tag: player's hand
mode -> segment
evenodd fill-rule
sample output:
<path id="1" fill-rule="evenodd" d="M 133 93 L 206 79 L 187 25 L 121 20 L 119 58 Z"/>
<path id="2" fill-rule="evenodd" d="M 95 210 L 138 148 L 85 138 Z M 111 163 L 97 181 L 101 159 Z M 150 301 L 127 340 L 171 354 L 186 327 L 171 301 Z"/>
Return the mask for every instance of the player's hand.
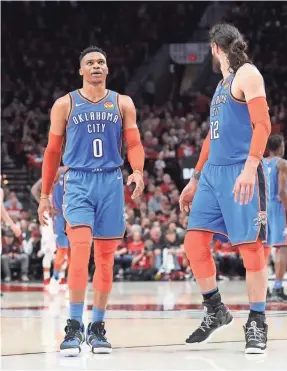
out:
<path id="1" fill-rule="evenodd" d="M 54 217 L 60 214 L 60 210 L 55 207 L 56 206 L 51 206 L 51 216 Z"/>
<path id="2" fill-rule="evenodd" d="M 44 198 L 46 199 L 40 199 L 40 201 L 38 209 L 38 213 L 40 224 L 43 226 L 48 226 L 48 220 L 47 213 L 51 218 L 52 214 L 52 210 L 50 202 L 48 198 Z M 46 211 L 46 216 L 45 214 Z"/>
<path id="3" fill-rule="evenodd" d="M 256 173 L 254 170 L 247 167 L 242 172 L 237 178 L 234 187 L 233 191 L 234 195 L 234 201 L 237 202 L 239 201 L 240 205 L 244 204 L 248 204 L 252 199 L 254 194 L 254 190 L 256 177 Z"/>
<path id="4" fill-rule="evenodd" d="M 16 226 L 17 225 L 13 225 L 11 228 L 13 232 L 17 238 L 21 236 L 22 234 L 22 233 L 21 229 Z"/>
<path id="5" fill-rule="evenodd" d="M 191 178 L 189 182 L 183 190 L 180 196 L 179 201 L 180 210 L 188 213 L 190 210 L 191 204 L 195 194 L 198 184 L 198 180 Z"/>
<path id="6" fill-rule="evenodd" d="M 134 172 L 128 177 L 127 184 L 128 185 L 132 184 L 130 183 L 135 183 L 136 185 L 136 186 L 131 197 L 133 199 L 134 199 L 140 196 L 142 193 L 144 189 L 144 183 L 142 174 L 138 172 Z"/>

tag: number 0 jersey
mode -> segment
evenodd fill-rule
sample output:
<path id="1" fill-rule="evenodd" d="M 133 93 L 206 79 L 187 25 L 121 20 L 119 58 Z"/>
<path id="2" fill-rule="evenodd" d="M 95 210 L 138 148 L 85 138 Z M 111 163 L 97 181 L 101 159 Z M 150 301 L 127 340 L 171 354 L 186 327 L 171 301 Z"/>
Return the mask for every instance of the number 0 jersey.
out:
<path id="1" fill-rule="evenodd" d="M 66 131 L 66 144 L 63 159 L 64 165 L 70 168 L 79 170 L 96 171 L 112 170 L 121 166 L 123 162 L 121 155 L 122 133 L 122 119 L 118 104 L 118 93 L 108 90 L 106 96 L 101 100 L 95 103 L 84 98 L 78 89 L 70 93 L 71 105 L 71 111 L 69 115 Z"/>
<path id="2" fill-rule="evenodd" d="M 243 162 L 247 159 L 250 148 L 251 141 L 253 130 L 248 110 L 247 103 L 234 98 L 231 93 L 231 86 L 235 75 L 231 74 L 226 80 L 219 83 L 212 100 L 210 110 L 210 142 L 209 163 L 216 165 L 228 165 Z"/>

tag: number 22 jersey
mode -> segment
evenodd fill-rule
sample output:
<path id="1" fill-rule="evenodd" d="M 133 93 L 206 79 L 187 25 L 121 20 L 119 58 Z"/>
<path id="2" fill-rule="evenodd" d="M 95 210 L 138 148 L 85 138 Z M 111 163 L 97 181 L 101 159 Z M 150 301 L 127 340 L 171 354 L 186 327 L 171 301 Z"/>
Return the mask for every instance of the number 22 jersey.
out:
<path id="1" fill-rule="evenodd" d="M 79 90 L 69 93 L 71 104 L 71 110 L 68 119 L 66 130 L 66 143 L 63 158 L 64 165 L 73 169 L 91 171 L 102 171 L 115 169 L 121 166 L 123 162 L 121 155 L 122 137 L 122 118 L 118 102 L 119 94 L 108 89 L 104 98 L 95 103 L 85 98 Z"/>
<path id="2" fill-rule="evenodd" d="M 231 73 L 225 80 L 220 82 L 218 85 L 212 100 L 210 110 L 210 150 L 208 162 L 215 165 L 228 165 L 246 161 L 249 153 L 253 129 L 250 117 L 248 110 L 247 103 L 233 97 L 231 91 L 231 86 L 235 75 Z"/>

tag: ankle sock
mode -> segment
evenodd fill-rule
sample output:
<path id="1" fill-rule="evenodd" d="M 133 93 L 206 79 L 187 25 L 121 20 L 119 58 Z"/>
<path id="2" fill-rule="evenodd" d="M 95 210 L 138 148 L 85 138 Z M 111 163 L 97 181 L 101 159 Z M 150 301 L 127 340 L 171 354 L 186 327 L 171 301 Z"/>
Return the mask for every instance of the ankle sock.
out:
<path id="1" fill-rule="evenodd" d="M 202 293 L 204 300 L 208 300 L 209 299 L 215 294 L 219 292 L 218 288 L 216 286 L 216 288 L 206 292 L 202 292 Z"/>
<path id="2" fill-rule="evenodd" d="M 102 322 L 104 320 L 105 310 L 105 309 L 94 307 L 93 306 L 92 315 L 92 322 Z"/>
<path id="3" fill-rule="evenodd" d="M 83 315 L 84 306 L 84 302 L 76 303 L 71 303 L 70 301 L 70 317 L 71 319 L 76 320 L 82 325 L 83 323 L 82 319 Z"/>
<path id="4" fill-rule="evenodd" d="M 250 303 L 250 314 L 256 314 L 261 313 L 259 314 L 264 314 L 266 305 L 266 302 L 256 302 L 254 303 Z"/>
<path id="5" fill-rule="evenodd" d="M 282 286 L 282 280 L 275 280 L 274 287 L 274 289 L 280 289 Z"/>

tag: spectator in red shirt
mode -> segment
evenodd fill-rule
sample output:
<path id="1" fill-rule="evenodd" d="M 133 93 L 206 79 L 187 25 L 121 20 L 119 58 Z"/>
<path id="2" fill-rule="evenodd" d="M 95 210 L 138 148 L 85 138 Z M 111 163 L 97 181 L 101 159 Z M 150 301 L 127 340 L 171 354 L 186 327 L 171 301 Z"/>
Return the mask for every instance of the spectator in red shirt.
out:
<path id="1" fill-rule="evenodd" d="M 141 252 L 139 252 L 133 257 L 132 264 L 130 272 L 131 276 L 130 279 L 133 280 L 139 280 L 148 281 L 153 280 L 155 274 L 157 270 L 154 266 L 154 265 L 153 242 L 151 240 L 147 240 L 145 243 L 144 247 Z"/>

